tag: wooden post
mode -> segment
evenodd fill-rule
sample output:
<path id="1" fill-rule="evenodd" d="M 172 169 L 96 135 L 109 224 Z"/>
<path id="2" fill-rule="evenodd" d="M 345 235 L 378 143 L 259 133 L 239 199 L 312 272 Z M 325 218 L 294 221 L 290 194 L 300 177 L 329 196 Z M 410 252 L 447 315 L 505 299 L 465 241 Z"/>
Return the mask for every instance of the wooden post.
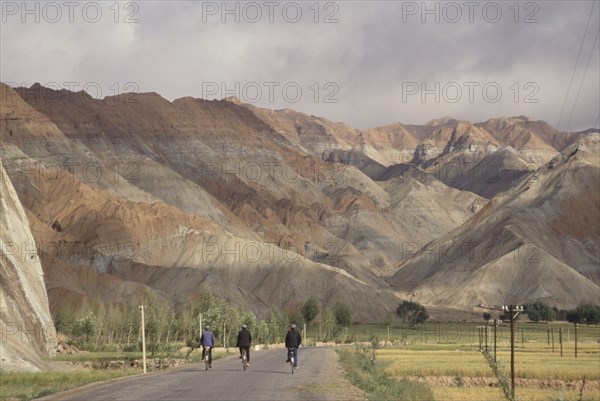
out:
<path id="1" fill-rule="evenodd" d="M 487 356 L 488 352 L 488 327 L 490 326 L 485 325 L 483 328 L 485 332 L 485 353 Z"/>
<path id="2" fill-rule="evenodd" d="M 511 360 L 510 364 L 511 374 L 511 400 L 515 400 L 515 379 L 514 375 L 515 371 L 514 366 L 514 325 L 515 317 L 521 312 L 523 312 L 523 306 L 515 306 L 511 305 L 509 306 L 503 306 L 503 310 L 509 312 L 510 319 L 511 343 Z"/>
<path id="3" fill-rule="evenodd" d="M 560 350 L 561 358 L 563 355 L 563 330 L 562 326 L 559 330 L 559 336 L 560 346 Z"/>
<path id="4" fill-rule="evenodd" d="M 578 344 L 578 330 L 577 332 L 578 325 L 577 323 L 573 324 L 575 325 L 575 358 L 577 358 Z"/>
<path id="5" fill-rule="evenodd" d="M 524 348 L 524 329 L 525 328 L 521 327 L 521 338 L 522 348 Z"/>
<path id="6" fill-rule="evenodd" d="M 497 358 L 497 319 L 495 319 L 493 320 L 494 326 L 494 362 L 496 362 Z"/>
<path id="7" fill-rule="evenodd" d="M 147 373 L 146 360 L 146 354 L 145 333 L 145 320 L 144 313 L 145 307 L 146 306 L 142 305 L 138 307 L 141 311 L 141 321 L 142 341 L 143 365 L 143 373 Z"/>
<path id="8" fill-rule="evenodd" d="M 203 317 L 202 313 L 199 313 L 199 339 L 202 335 L 203 330 L 202 323 L 202 317 Z M 201 347 L 201 344 L 200 345 Z"/>
<path id="9" fill-rule="evenodd" d="M 307 338 L 306 333 L 307 327 L 305 322 L 303 325 L 303 338 L 304 344 L 307 344 Z"/>
<path id="10" fill-rule="evenodd" d="M 511 338 L 511 364 L 510 362 L 511 370 L 511 400 L 515 400 L 515 391 L 514 368 L 514 314 L 512 304 L 510 307 L 510 316 Z"/>
<path id="11" fill-rule="evenodd" d="M 555 350 L 554 337 L 554 330 L 552 327 L 552 351 L 554 354 Z"/>

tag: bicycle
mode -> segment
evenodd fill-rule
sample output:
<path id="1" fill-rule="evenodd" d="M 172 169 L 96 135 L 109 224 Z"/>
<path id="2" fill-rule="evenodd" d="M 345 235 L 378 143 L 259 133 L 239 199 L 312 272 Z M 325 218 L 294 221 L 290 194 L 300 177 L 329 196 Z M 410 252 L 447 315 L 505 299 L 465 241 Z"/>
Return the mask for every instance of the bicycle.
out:
<path id="1" fill-rule="evenodd" d="M 210 347 L 205 350 L 204 363 L 205 361 L 205 370 L 208 371 L 211 366 L 211 361 L 210 354 L 212 351 L 212 347 L 211 349 Z"/>
<path id="2" fill-rule="evenodd" d="M 242 349 L 242 363 L 243 369 L 245 372 L 248 366 L 247 359 L 247 353 L 246 349 Z"/>
<path id="3" fill-rule="evenodd" d="M 291 373 L 294 374 L 294 366 L 295 362 L 294 357 L 294 347 L 288 347 L 288 360 L 290 361 L 291 369 Z"/>

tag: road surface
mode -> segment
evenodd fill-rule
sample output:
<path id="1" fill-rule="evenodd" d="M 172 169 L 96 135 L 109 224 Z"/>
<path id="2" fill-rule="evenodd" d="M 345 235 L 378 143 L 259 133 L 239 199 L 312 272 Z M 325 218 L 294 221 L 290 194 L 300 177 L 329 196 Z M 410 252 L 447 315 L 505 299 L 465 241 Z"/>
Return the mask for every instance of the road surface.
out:
<path id="1" fill-rule="evenodd" d="M 337 363 L 337 356 L 333 350 L 325 348 L 301 347 L 299 351 L 299 367 L 292 376 L 290 365 L 285 363 L 286 349 L 277 349 L 251 352 L 251 365 L 244 373 L 239 359 L 235 356 L 213 361 L 213 368 L 206 372 L 204 365 L 189 365 L 143 376 L 130 377 L 88 387 L 44 398 L 44 400 L 87 401 L 146 401 L 225 400 L 229 401 L 236 400 L 252 401 L 265 400 L 364 400 L 362 393 L 346 381 Z"/>

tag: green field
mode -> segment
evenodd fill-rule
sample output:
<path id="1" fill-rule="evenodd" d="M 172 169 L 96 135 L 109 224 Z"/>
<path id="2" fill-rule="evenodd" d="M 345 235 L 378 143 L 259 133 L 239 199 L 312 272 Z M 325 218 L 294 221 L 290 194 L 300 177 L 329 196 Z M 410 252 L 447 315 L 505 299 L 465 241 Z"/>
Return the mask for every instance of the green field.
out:
<path id="1" fill-rule="evenodd" d="M 338 342 L 352 341 L 369 345 L 356 351 L 365 355 L 370 360 L 374 357 L 376 366 L 399 383 L 410 382 L 428 386 L 436 400 L 474 400 L 503 400 L 504 396 L 498 381 L 482 352 L 486 350 L 485 328 L 477 328 L 484 323 L 441 323 L 431 322 L 414 327 L 388 327 L 380 325 L 358 325 L 350 327 L 338 335 Z M 575 355 L 575 329 L 572 324 L 564 323 L 537 324 L 518 321 L 515 325 L 515 367 L 516 395 L 518 400 L 579 400 L 584 377 L 583 400 L 600 400 L 600 327 L 577 326 L 577 359 Z M 498 326 L 496 334 L 496 356 L 500 374 L 508 379 L 510 375 L 510 326 L 506 324 Z M 491 358 L 494 352 L 493 327 L 489 328 L 487 340 L 487 351 Z M 560 342 L 560 330 L 562 329 L 562 357 Z"/>
<path id="2" fill-rule="evenodd" d="M 51 372 L 29 373 L 7 373 L 0 374 L 0 400 L 6 400 L 16 399 L 19 400 L 28 400 L 70 389 L 94 382 L 112 379 L 119 377 L 142 373 L 141 369 L 130 369 L 126 370 L 106 370 L 71 372 Z"/>
<path id="3" fill-rule="evenodd" d="M 57 368 L 62 365 L 68 366 L 68 370 L 62 371 L 15 373 L 0 373 L 0 400 L 29 400 L 71 389 L 93 382 L 102 381 L 144 373 L 140 367 L 127 367 L 126 363 L 122 369 L 78 369 L 72 364 L 99 363 L 113 361 L 121 361 L 125 362 L 142 359 L 142 353 L 97 352 L 83 352 L 75 354 L 58 355 L 47 360 Z M 186 355 L 181 353 L 157 353 L 155 358 L 179 358 L 184 359 Z M 201 354 L 197 351 L 189 356 L 188 363 L 200 363 Z M 212 355 L 215 360 L 222 358 L 226 353 L 217 351 Z M 153 368 L 149 366 L 147 372 L 153 372 Z"/>

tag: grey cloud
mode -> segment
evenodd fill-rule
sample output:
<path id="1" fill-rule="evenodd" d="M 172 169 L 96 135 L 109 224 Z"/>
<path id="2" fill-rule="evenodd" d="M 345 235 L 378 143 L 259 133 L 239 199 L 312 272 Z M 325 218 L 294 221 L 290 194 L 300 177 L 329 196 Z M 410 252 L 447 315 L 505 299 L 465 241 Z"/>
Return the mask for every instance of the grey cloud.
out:
<path id="1" fill-rule="evenodd" d="M 274 24 L 264 17 L 256 23 L 222 22 L 218 16 L 209 16 L 203 24 L 202 4 L 198 2 L 139 2 L 138 24 L 118 24 L 104 20 L 95 25 L 83 22 L 47 24 L 21 23 L 13 18 L 2 24 L 0 78 L 3 82 L 99 82 L 107 96 L 113 83 L 136 82 L 140 91 L 155 91 L 170 99 L 185 96 L 203 96 L 202 85 L 206 82 L 226 83 L 230 89 L 236 83 L 299 82 L 304 92 L 296 104 L 285 100 L 279 92 L 272 103 L 264 93 L 257 105 L 272 108 L 291 108 L 345 122 L 360 128 L 385 125 L 394 121 L 421 123 L 446 115 L 479 121 L 505 114 L 516 115 L 524 114 L 556 125 L 590 11 L 591 2 L 546 1 L 520 3 L 519 23 L 514 23 L 514 2 L 498 2 L 504 13 L 497 23 L 487 22 L 479 11 L 488 3 L 480 2 L 471 24 L 464 13 L 458 23 L 422 21 L 418 15 L 403 19 L 402 8 L 422 3 L 378 1 L 336 2 L 338 23 L 314 23 L 310 3 L 302 3 L 304 14 L 299 23 L 288 23 L 276 12 Z M 598 30 L 600 6 L 596 5 L 576 73 L 567 108 L 569 113 L 591 51 L 595 51 L 570 129 L 585 129 L 595 124 L 600 106 L 598 45 L 592 50 L 594 35 Z M 442 101 L 437 104 L 430 95 L 423 104 L 417 95 L 403 102 L 403 82 L 424 82 L 429 89 L 438 82 L 442 85 L 452 82 L 498 82 L 503 91 L 501 101 L 492 103 L 479 99 L 473 103 L 466 101 L 466 94 L 457 102 Z M 323 97 L 327 92 L 322 85 L 333 81 L 340 87 L 335 96 L 339 103 L 323 103 Z M 528 81 L 538 84 L 537 103 L 523 103 L 523 96 L 528 93 L 523 87 Z M 510 87 L 515 81 L 520 84 L 519 102 L 515 102 Z M 320 21 L 335 8 L 323 9 L 330 3 L 321 2 Z M 533 11 L 539 22 L 526 24 L 522 20 Z M 316 82 L 320 85 L 317 103 L 310 87 Z"/>

